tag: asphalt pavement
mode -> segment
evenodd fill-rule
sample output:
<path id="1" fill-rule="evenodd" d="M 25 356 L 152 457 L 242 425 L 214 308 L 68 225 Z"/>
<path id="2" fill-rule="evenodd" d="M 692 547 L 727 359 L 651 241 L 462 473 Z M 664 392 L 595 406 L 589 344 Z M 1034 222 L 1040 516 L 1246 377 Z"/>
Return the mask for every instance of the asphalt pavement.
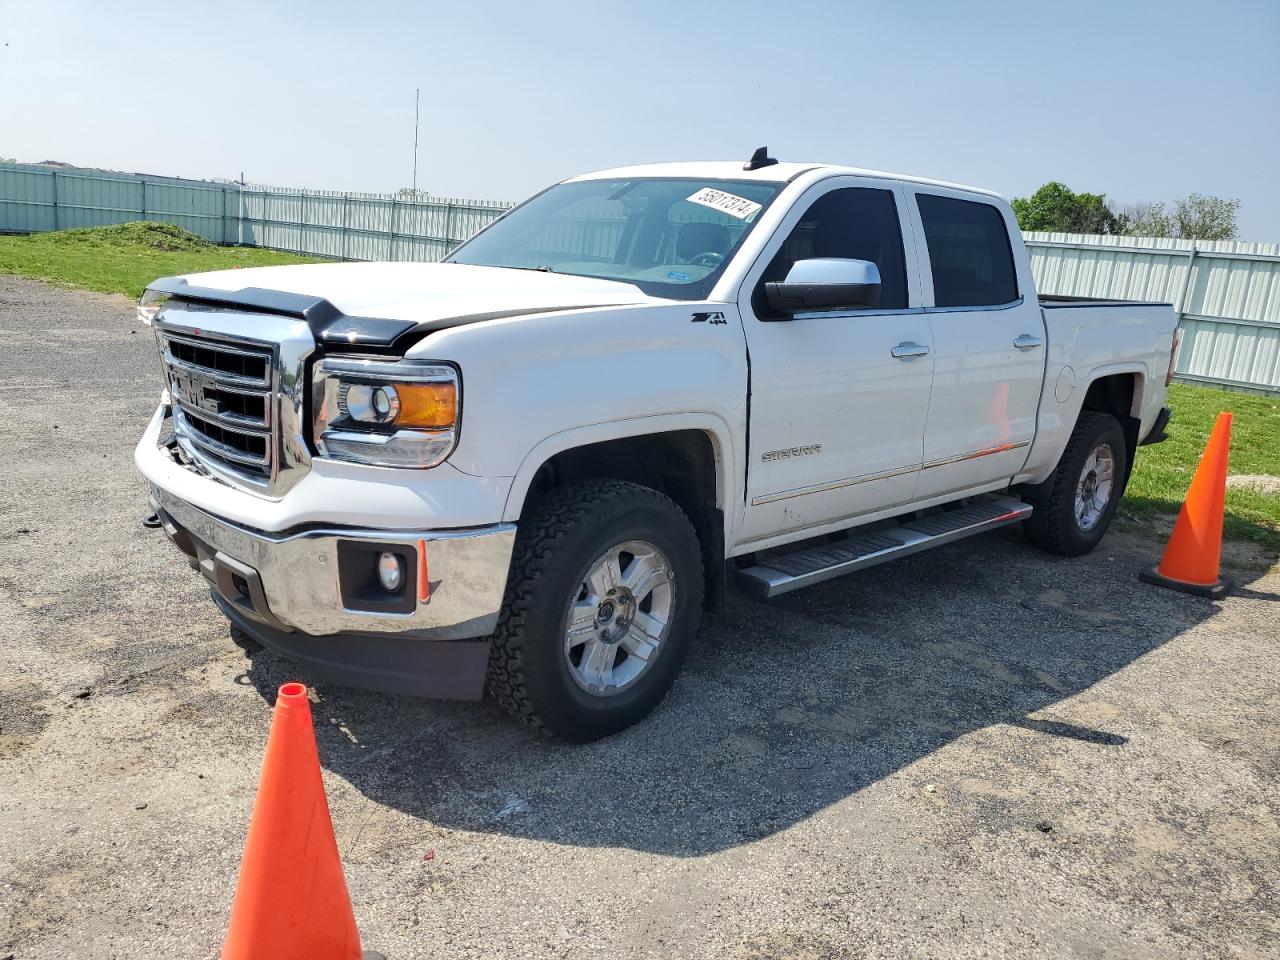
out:
<path id="1" fill-rule="evenodd" d="M 1092 556 L 1068 560 L 1035 552 L 1016 530 L 1003 530 L 767 602 L 732 594 L 724 615 L 706 620 L 680 681 L 652 719 L 589 747 L 558 744 L 514 724 L 492 705 L 421 701 L 319 684 L 314 691 L 320 758 L 364 945 L 390 958 L 970 958 L 1280 957 L 1280 570 L 1243 546 L 1227 553 L 1239 589 L 1219 603 L 1141 585 L 1135 574 L 1158 557 L 1161 544 L 1138 533 L 1112 533 Z M 306 674 L 266 652 L 250 657 L 234 646 L 200 579 L 159 533 L 142 528 L 146 497 L 131 454 L 161 390 L 154 343 L 126 300 L 0 276 L 0 851 L 0 959 L 216 957 L 226 922 L 276 687 Z"/>

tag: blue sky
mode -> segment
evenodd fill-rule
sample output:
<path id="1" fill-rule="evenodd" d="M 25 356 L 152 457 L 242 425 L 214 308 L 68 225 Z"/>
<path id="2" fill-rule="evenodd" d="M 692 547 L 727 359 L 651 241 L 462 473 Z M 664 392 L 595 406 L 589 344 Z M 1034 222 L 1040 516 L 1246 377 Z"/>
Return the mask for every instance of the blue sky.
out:
<path id="1" fill-rule="evenodd" d="M 182 176 L 237 177 L 273 184 L 389 192 L 411 181 L 414 87 L 423 88 L 419 186 L 441 195 L 515 200 L 574 172 L 627 163 L 675 159 L 744 158 L 760 143 L 785 159 L 834 161 L 970 183 L 1018 196 L 1052 178 L 1126 202 L 1174 199 L 1193 191 L 1240 198 L 1242 239 L 1280 241 L 1280 0 L 1004 2 L 666 2 L 588 3 L 516 0 L 435 3 L 240 2 L 0 0 L 0 155 Z"/>

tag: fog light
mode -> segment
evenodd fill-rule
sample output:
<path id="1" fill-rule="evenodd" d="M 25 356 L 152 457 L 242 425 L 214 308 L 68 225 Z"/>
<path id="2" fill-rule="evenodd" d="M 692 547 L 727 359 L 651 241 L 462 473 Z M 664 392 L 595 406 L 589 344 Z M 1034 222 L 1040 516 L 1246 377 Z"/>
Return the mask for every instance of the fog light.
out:
<path id="1" fill-rule="evenodd" d="M 397 592 L 401 587 L 403 580 L 403 567 L 399 556 L 390 552 L 384 552 L 379 555 L 377 566 L 377 571 L 380 584 L 388 592 Z"/>

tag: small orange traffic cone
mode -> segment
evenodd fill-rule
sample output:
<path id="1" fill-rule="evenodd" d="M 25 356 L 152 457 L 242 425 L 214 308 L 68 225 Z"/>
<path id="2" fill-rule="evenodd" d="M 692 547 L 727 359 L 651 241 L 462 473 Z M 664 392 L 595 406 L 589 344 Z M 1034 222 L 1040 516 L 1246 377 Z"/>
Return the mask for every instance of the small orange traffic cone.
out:
<path id="1" fill-rule="evenodd" d="M 286 683 L 279 688 L 271 729 L 221 960 L 374 960 L 382 955 L 362 952 L 322 782 L 307 689 L 302 683 Z"/>
<path id="2" fill-rule="evenodd" d="M 1231 587 L 1231 581 L 1219 573 L 1232 416 L 1231 412 L 1221 412 L 1218 417 L 1189 488 L 1159 567 L 1138 574 L 1141 581 L 1215 599 L 1223 597 Z"/>

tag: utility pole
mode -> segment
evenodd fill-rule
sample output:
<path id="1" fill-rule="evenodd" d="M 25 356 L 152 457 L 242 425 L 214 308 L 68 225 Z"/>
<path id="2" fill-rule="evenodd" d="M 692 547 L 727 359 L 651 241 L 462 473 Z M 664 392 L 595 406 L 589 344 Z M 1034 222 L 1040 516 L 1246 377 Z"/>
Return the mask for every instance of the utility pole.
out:
<path id="1" fill-rule="evenodd" d="M 417 201 L 417 175 L 418 153 L 419 131 L 419 118 L 420 88 L 415 88 L 415 124 L 414 143 L 413 166 L 413 178 L 412 182 L 413 190 L 413 199 Z"/>

